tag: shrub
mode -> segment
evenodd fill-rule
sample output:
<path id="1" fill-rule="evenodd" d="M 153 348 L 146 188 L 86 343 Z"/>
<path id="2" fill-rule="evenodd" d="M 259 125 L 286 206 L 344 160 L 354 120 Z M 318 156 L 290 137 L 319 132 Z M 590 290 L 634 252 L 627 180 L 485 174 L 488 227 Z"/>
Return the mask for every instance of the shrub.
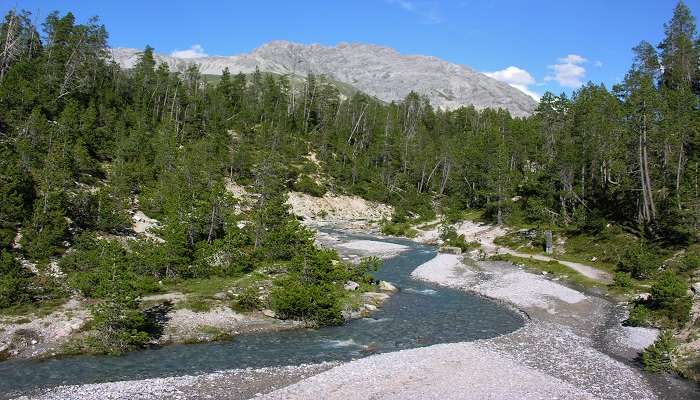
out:
<path id="1" fill-rule="evenodd" d="M 337 287 L 329 284 L 305 284 L 293 278 L 288 278 L 278 281 L 270 296 L 270 305 L 281 319 L 294 319 L 311 321 L 319 325 L 340 325 L 343 321 L 340 302 L 342 296 Z"/>
<path id="2" fill-rule="evenodd" d="M 322 197 L 327 192 L 326 188 L 322 185 L 315 182 L 312 178 L 307 175 L 302 175 L 294 184 L 293 186 L 296 191 L 305 193 L 315 197 Z"/>
<path id="3" fill-rule="evenodd" d="M 467 242 L 464 235 L 458 235 L 455 228 L 451 225 L 443 224 L 440 228 L 440 239 L 444 241 L 447 245 L 457 247 L 461 249 L 464 252 L 480 247 L 480 244 L 477 242 Z"/>
<path id="4" fill-rule="evenodd" d="M 688 287 L 686 282 L 673 271 L 664 271 L 652 285 L 651 290 L 653 307 L 670 320 L 680 323 L 688 322 L 690 310 L 692 305 L 692 298 L 687 293 Z"/>
<path id="5" fill-rule="evenodd" d="M 390 236 L 402 236 L 410 238 L 417 236 L 417 231 L 412 227 L 410 223 L 404 222 L 394 222 L 384 221 L 381 225 L 381 230 L 382 234 Z"/>
<path id="6" fill-rule="evenodd" d="M 3 250 L 0 254 L 0 309 L 30 302 L 32 301 L 31 278 L 31 274 L 8 252 Z"/>
<path id="7" fill-rule="evenodd" d="M 633 282 L 630 274 L 625 272 L 615 272 L 613 279 L 613 286 L 619 288 L 624 289 L 628 289 L 632 287 Z"/>
<path id="8" fill-rule="evenodd" d="M 651 346 L 648 347 L 642 352 L 641 359 L 644 366 L 645 370 L 652 372 L 670 372 L 673 368 L 673 359 L 675 355 L 677 347 L 677 344 L 670 331 L 664 331 Z"/>
<path id="9" fill-rule="evenodd" d="M 236 305 L 238 309 L 245 311 L 250 311 L 260 309 L 262 305 L 262 303 L 259 298 L 260 295 L 257 289 L 250 287 L 238 296 L 236 301 Z"/>
<path id="10" fill-rule="evenodd" d="M 641 279 L 647 279 L 656 271 L 658 264 L 655 256 L 644 243 L 639 243 L 641 244 L 631 246 L 626 249 L 625 252 L 618 262 L 618 270 L 625 272 L 629 272 L 634 278 Z"/>
<path id="11" fill-rule="evenodd" d="M 162 328 L 154 318 L 150 318 L 143 312 L 138 309 L 138 302 L 128 297 L 116 297 L 93 307 L 93 317 L 92 326 L 99 333 L 90 337 L 88 341 L 89 350 L 95 352 L 116 355 L 141 347 L 148 343 L 152 338 L 156 338 L 162 332 Z"/>
<path id="12" fill-rule="evenodd" d="M 692 272 L 700 269 L 700 254 L 691 251 L 684 256 L 681 261 L 681 268 L 682 272 Z"/>
<path id="13" fill-rule="evenodd" d="M 62 251 L 62 243 L 68 232 L 69 226 L 59 199 L 55 196 L 49 196 L 48 205 L 45 210 L 42 202 L 36 202 L 33 216 L 27 229 L 23 230 L 22 245 L 24 250 L 29 258 L 36 260 L 47 260 L 49 257 Z"/>
<path id="14" fill-rule="evenodd" d="M 648 326 L 648 322 L 650 315 L 649 309 L 645 305 L 641 304 L 635 304 L 631 310 L 628 318 L 625 324 L 628 326 L 639 327 L 644 326 Z"/>
<path id="15" fill-rule="evenodd" d="M 128 252 L 121 244 L 113 241 L 98 239 L 92 234 L 84 233 L 77 240 L 74 249 L 63 257 L 59 263 L 63 271 L 67 272 L 70 285 L 87 297 L 94 298 L 104 298 L 114 291 L 115 285 L 121 285 L 123 290 L 128 289 L 130 295 L 136 296 L 158 290 L 152 274 L 145 273 L 142 260 L 136 254 Z"/>

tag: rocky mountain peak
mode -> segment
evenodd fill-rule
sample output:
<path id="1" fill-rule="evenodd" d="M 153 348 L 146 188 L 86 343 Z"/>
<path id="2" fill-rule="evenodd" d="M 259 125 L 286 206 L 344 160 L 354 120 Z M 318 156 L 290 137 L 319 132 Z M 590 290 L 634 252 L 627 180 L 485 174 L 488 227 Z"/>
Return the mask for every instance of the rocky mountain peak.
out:
<path id="1" fill-rule="evenodd" d="M 344 42 L 334 46 L 315 44 L 302 44 L 281 40 L 277 40 L 262 45 L 250 53 L 231 56 L 213 56 L 185 59 L 162 55 L 156 57 L 161 62 L 166 62 L 172 70 L 182 70 L 191 63 L 197 63 L 204 74 L 220 74 L 226 66 L 233 73 L 251 73 L 257 66 L 261 71 L 302 76 L 310 73 L 327 75 L 333 79 L 351 85 L 357 89 L 387 102 L 400 100 L 413 91 L 427 96 L 434 107 L 449 109 L 471 105 L 478 109 L 491 108 L 508 110 L 513 116 L 526 116 L 532 113 L 537 104 L 532 98 L 516 89 L 463 65 L 451 63 L 435 57 L 419 55 L 404 55 L 391 48 L 377 45 Z M 132 67 L 138 59 L 138 49 L 114 49 L 112 53 L 116 61 L 126 68 Z"/>

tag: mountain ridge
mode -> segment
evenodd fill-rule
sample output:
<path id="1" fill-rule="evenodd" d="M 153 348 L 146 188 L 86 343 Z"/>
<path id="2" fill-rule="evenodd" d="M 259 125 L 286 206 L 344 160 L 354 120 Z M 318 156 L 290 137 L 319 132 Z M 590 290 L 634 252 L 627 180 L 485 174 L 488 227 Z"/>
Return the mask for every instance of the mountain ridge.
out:
<path id="1" fill-rule="evenodd" d="M 264 72 L 305 76 L 309 73 L 326 75 L 338 81 L 349 84 L 361 91 L 388 102 L 402 99 L 412 91 L 425 95 L 433 106 L 444 109 L 453 109 L 462 106 L 473 106 L 478 109 L 507 109 L 512 115 L 520 117 L 530 115 L 538 103 L 524 93 L 505 83 L 496 80 L 468 66 L 453 63 L 431 56 L 402 54 L 393 48 L 371 44 L 341 42 L 334 46 L 315 44 L 302 44 L 281 40 L 276 40 L 261 45 L 249 53 L 227 56 L 207 56 L 191 58 L 181 58 L 156 53 L 157 62 L 166 62 L 172 71 L 182 71 L 188 66 L 196 62 L 204 74 L 219 75 L 227 66 L 232 73 L 251 73 L 257 67 Z M 126 48 L 115 48 L 111 50 L 113 60 L 124 68 L 131 68 L 137 61 L 141 50 Z"/>

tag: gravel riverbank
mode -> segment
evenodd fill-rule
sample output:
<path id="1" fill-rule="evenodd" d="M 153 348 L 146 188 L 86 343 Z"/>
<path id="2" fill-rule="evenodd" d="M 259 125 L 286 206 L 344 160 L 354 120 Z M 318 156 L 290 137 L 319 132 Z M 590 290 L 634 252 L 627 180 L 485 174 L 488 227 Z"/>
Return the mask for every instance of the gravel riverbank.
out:
<path id="1" fill-rule="evenodd" d="M 596 349 L 595 343 L 601 333 L 606 334 L 612 329 L 620 333 L 618 345 L 631 353 L 648 344 L 655 336 L 646 331 L 641 336 L 627 330 L 609 328 L 605 324 L 613 306 L 602 299 L 584 294 L 541 276 L 523 271 L 507 263 L 481 262 L 466 266 L 458 255 L 441 254 L 414 270 L 415 278 L 471 292 L 514 305 L 529 315 L 531 320 L 525 327 L 513 333 L 491 339 L 465 343 L 445 344 L 378 355 L 350 362 L 264 396 L 270 399 L 299 399 L 316 398 L 337 399 L 360 398 L 387 399 L 391 398 L 432 399 L 605 399 L 615 400 L 659 398 L 640 371 Z"/>
<path id="2" fill-rule="evenodd" d="M 470 342 L 444 344 L 374 355 L 349 362 L 286 367 L 223 371 L 209 374 L 55 388 L 21 399 L 188 399 L 211 398 L 243 399 L 260 397 L 270 399 L 344 399 L 361 398 L 384 399 L 645 399 L 681 399 L 700 398 L 693 388 L 676 388 L 670 395 L 649 382 L 645 374 L 627 361 L 655 339 L 657 332 L 647 329 L 621 327 L 618 322 L 624 317 L 621 307 L 602 298 L 572 289 L 549 277 L 531 273 L 505 262 L 476 262 L 453 255 L 441 254 L 417 268 L 412 274 L 414 278 L 470 292 L 512 305 L 528 315 L 530 320 L 524 327 L 512 333 L 494 338 Z M 361 253 L 365 250 L 400 250 L 360 241 L 346 247 L 346 251 Z"/>

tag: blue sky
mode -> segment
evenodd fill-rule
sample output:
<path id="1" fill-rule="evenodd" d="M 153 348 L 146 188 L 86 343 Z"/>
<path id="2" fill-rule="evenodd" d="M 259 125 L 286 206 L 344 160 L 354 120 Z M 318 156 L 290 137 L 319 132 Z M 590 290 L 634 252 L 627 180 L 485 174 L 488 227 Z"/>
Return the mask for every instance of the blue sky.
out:
<path id="1" fill-rule="evenodd" d="M 139 0 L 103 1 L 3 0 L 0 9 L 3 13 L 14 7 L 31 11 L 41 20 L 52 10 L 73 11 L 80 21 L 97 14 L 110 32 L 110 46 L 143 48 L 148 43 L 162 53 L 188 50 L 185 55 L 200 54 L 231 55 L 249 51 L 270 40 L 281 39 L 304 43 L 336 44 L 340 42 L 361 42 L 390 46 L 402 53 L 431 55 L 472 67 L 536 95 L 548 91 L 567 93 L 589 80 L 604 83 L 609 86 L 623 78 L 632 60 L 631 48 L 643 39 L 657 44 L 663 36 L 663 25 L 671 16 L 676 0 L 469 0 L 440 1 L 436 0 L 272 1 L 157 1 Z M 700 0 L 686 0 L 694 14 L 700 13 Z"/>

